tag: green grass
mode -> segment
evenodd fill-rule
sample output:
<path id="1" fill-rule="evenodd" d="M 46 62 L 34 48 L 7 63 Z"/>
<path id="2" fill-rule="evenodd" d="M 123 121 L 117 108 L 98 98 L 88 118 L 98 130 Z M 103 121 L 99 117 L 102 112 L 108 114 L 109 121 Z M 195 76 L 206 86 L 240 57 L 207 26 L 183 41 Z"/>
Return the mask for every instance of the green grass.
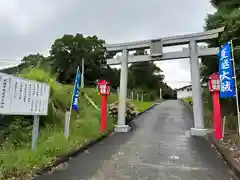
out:
<path id="1" fill-rule="evenodd" d="M 99 130 L 99 112 L 90 107 L 85 107 L 82 113 L 80 112 L 76 117 L 71 119 L 70 134 L 68 141 L 63 135 L 63 126 L 49 126 L 40 130 L 40 134 L 37 145 L 36 150 L 32 151 L 30 147 L 30 142 L 21 146 L 22 147 L 16 148 L 8 147 L 5 149 L 0 150 L 0 158 L 2 162 L 1 168 L 2 178 L 3 179 L 13 176 L 17 177 L 46 166 L 51 164 L 55 158 L 55 157 L 65 153 L 70 150 L 85 144 L 88 141 L 96 138 L 102 135 Z M 111 129 L 114 125 L 108 120 L 108 128 Z M 77 114 L 73 114 L 73 118 L 74 116 Z"/>
<path id="2" fill-rule="evenodd" d="M 92 88 L 84 88 L 83 92 L 87 93 L 90 98 L 100 107 L 101 105 L 101 97 L 98 93 L 98 90 L 95 88 L 96 89 Z M 107 100 L 109 105 L 110 104 L 115 102 L 119 99 L 118 98 L 117 94 L 113 93 L 111 93 L 110 96 L 108 96 Z"/>
<path id="3" fill-rule="evenodd" d="M 135 100 L 131 100 L 131 102 L 135 105 L 138 112 L 142 112 L 147 109 L 153 105 L 153 102 L 143 102 Z"/>
<path id="4" fill-rule="evenodd" d="M 78 113 L 73 111 L 71 116 L 70 135 L 68 141 L 64 136 L 64 127 L 65 109 L 69 107 L 71 101 L 71 97 L 73 86 L 71 85 L 63 85 L 59 84 L 47 75 L 44 71 L 34 69 L 30 69 L 20 75 L 29 79 L 35 79 L 39 81 L 48 83 L 51 87 L 51 91 L 48 116 L 41 117 L 40 121 L 45 125 L 40 125 L 40 131 L 36 149 L 31 152 L 31 133 L 32 129 L 31 126 L 26 129 L 19 127 L 9 136 L 7 141 L 0 148 L 0 180 L 3 180 L 14 177 L 19 180 L 25 179 L 25 175 L 31 174 L 44 167 L 51 165 L 57 156 L 67 153 L 68 151 L 84 145 L 89 141 L 94 139 L 103 135 L 100 131 L 99 124 L 100 112 L 92 107 L 84 97 L 80 95 L 79 100 L 79 105 L 80 109 Z M 100 102 L 100 97 L 96 90 L 88 88 L 79 90 L 81 92 L 87 93 L 99 106 Z M 112 129 L 114 122 L 111 118 L 108 118 L 108 129 Z M 117 100 L 115 94 L 112 94 L 109 98 L 109 102 L 113 102 Z M 16 138 L 22 137 L 15 146 L 16 139 Z"/>
<path id="5" fill-rule="evenodd" d="M 188 105 L 191 101 L 192 103 L 192 98 L 190 97 L 185 98 L 183 99 L 185 103 L 188 103 Z"/>

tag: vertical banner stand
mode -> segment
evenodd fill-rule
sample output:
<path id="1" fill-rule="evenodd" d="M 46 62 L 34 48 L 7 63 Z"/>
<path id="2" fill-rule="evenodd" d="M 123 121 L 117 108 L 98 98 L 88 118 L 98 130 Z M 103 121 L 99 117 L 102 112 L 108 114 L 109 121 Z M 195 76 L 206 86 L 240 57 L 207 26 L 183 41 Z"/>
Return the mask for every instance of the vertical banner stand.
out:
<path id="1" fill-rule="evenodd" d="M 160 100 L 162 100 L 162 89 L 160 87 Z"/>
<path id="2" fill-rule="evenodd" d="M 224 138 L 225 132 L 226 120 L 226 116 L 223 117 L 223 121 L 222 134 L 222 140 Z"/>
<path id="3" fill-rule="evenodd" d="M 69 134 L 70 123 L 71 115 L 72 108 L 74 93 L 75 87 L 73 88 L 72 99 L 70 107 L 70 110 L 67 110 L 65 113 L 65 124 L 64 131 L 64 135 L 68 140 Z"/>
<path id="4" fill-rule="evenodd" d="M 82 58 L 82 66 L 81 79 L 81 88 L 84 88 L 84 58 Z"/>
<path id="5" fill-rule="evenodd" d="M 66 111 L 65 116 L 65 126 L 64 131 L 64 135 L 68 140 L 69 134 L 69 130 L 70 122 L 70 118 L 71 114 L 70 111 Z"/>
<path id="6" fill-rule="evenodd" d="M 236 70 L 235 66 L 234 53 L 233 43 L 231 39 L 230 43 L 231 47 L 231 52 L 232 58 L 231 58 L 233 66 L 233 71 L 234 75 L 233 79 L 234 78 L 235 86 L 235 90 L 236 102 L 237 110 L 238 126 L 238 133 L 240 136 L 240 115 L 239 108 L 238 93 L 237 81 L 236 74 Z"/>
<path id="7" fill-rule="evenodd" d="M 68 140 L 69 134 L 69 129 L 70 125 L 71 113 L 73 106 L 74 105 L 78 105 L 76 104 L 77 102 L 76 98 L 78 97 L 79 92 L 78 88 L 80 80 L 81 82 L 82 83 L 81 79 L 82 75 L 82 73 L 79 78 L 79 82 L 77 81 L 78 79 L 77 79 L 78 77 L 77 76 L 79 72 L 80 74 L 79 69 L 79 65 L 77 68 L 76 77 L 73 90 L 72 93 L 72 95 L 70 107 L 69 111 L 66 111 L 65 116 L 65 124 L 64 131 L 64 135 Z M 77 85 L 77 96 L 75 93 L 76 87 Z M 83 60 L 82 58 L 82 62 L 84 62 Z M 80 84 L 82 85 L 84 84 Z"/>
<path id="8" fill-rule="evenodd" d="M 120 90 L 119 86 L 118 88 L 117 86 L 117 94 L 119 97 Z"/>
<path id="9" fill-rule="evenodd" d="M 39 132 L 39 116 L 36 116 L 35 114 L 34 119 L 33 125 L 32 138 L 32 150 L 34 150 L 36 146 L 37 141 Z"/>

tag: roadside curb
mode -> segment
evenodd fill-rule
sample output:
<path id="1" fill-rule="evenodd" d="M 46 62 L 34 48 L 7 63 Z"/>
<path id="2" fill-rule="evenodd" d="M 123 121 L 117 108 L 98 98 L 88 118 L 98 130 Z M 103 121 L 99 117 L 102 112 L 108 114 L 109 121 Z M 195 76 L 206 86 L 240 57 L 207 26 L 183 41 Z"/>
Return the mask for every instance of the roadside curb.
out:
<path id="1" fill-rule="evenodd" d="M 146 112 L 150 110 L 159 104 L 156 103 L 154 104 L 142 112 L 138 113 L 137 117 L 136 118 Z"/>
<path id="2" fill-rule="evenodd" d="M 240 178 L 240 166 L 237 162 L 237 161 L 233 159 L 231 155 L 232 153 L 232 152 L 225 148 L 220 145 L 214 137 L 213 134 L 209 134 L 207 137 L 207 139 L 209 142 L 210 143 L 214 145 L 214 146 L 218 151 L 226 162 L 227 164 L 233 172 L 234 173 L 236 177 Z"/>
<path id="3" fill-rule="evenodd" d="M 83 146 L 80 147 L 76 149 L 71 150 L 67 153 L 56 158 L 56 159 L 52 164 L 52 165 L 45 167 L 41 169 L 36 172 L 36 175 L 40 175 L 40 176 L 45 174 L 52 170 L 55 166 L 56 167 L 61 164 L 68 161 L 69 159 L 74 157 L 88 149 L 94 145 L 100 142 L 106 138 L 115 131 L 113 130 L 111 130 L 107 132 L 106 133 L 99 137 L 94 140 L 90 141 Z M 138 113 L 138 114 L 133 120 L 135 119 L 144 113 L 150 110 L 159 104 L 155 103 L 150 107 L 142 112 Z"/>
<path id="4" fill-rule="evenodd" d="M 216 149 L 221 155 L 225 161 L 226 163 L 230 168 L 237 178 L 240 178 L 240 166 L 237 162 L 237 161 L 232 158 L 232 152 L 225 148 L 221 146 L 219 142 L 217 141 L 212 133 L 211 133 L 206 136 L 207 141 L 211 144 L 213 144 Z M 183 101 L 184 100 L 180 100 L 188 110 L 193 118 L 193 111 L 192 106 L 191 106 Z"/>
<path id="5" fill-rule="evenodd" d="M 183 101 L 185 100 L 181 99 L 179 101 L 187 108 L 193 118 L 193 109 L 191 105 Z"/>
<path id="6" fill-rule="evenodd" d="M 190 121 L 188 122 L 189 128 L 190 128 L 194 127 L 194 120 L 193 107 L 189 104 L 183 101 L 185 100 L 181 99 L 179 100 L 186 109 L 186 113 L 188 114 Z"/>
<path id="7" fill-rule="evenodd" d="M 90 141 L 86 144 L 85 145 L 80 147 L 81 148 L 71 150 L 67 153 L 56 158 L 52 165 L 45 167 L 41 169 L 36 172 L 36 175 L 43 175 L 50 171 L 55 167 L 63 163 L 68 161 L 70 158 L 74 157 L 83 152 L 94 145 L 100 142 L 104 139 L 108 137 L 112 132 L 113 134 L 113 130 L 107 132 L 105 132 L 107 133 L 99 137 L 94 140 Z"/>

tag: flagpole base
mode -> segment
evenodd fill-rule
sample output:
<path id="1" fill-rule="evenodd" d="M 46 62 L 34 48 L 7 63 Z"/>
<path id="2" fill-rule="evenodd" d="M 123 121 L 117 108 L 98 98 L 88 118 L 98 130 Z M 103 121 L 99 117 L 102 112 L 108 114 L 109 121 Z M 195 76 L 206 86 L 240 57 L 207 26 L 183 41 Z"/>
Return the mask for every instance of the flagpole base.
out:
<path id="1" fill-rule="evenodd" d="M 131 127 L 127 125 L 115 125 L 114 132 L 126 132 L 130 131 Z"/>

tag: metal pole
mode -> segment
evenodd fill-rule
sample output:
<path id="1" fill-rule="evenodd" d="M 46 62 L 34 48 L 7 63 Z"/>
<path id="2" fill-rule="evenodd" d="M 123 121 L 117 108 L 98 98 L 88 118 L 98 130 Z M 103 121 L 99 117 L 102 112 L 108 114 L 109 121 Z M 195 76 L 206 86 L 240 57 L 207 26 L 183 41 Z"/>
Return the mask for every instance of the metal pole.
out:
<path id="1" fill-rule="evenodd" d="M 76 81 L 78 79 L 75 79 L 74 85 L 71 98 L 71 102 L 69 110 L 69 112 L 66 112 L 65 117 L 65 121 L 66 119 L 67 114 L 69 116 L 67 120 L 69 121 L 68 128 L 70 126 L 71 116 L 72 107 L 74 94 L 75 87 Z M 79 70 L 79 65 L 77 68 L 77 71 L 76 74 Z M 68 137 L 69 135 L 69 129 L 68 131 Z M 81 77 L 81 79 L 80 82 L 82 79 Z"/>
<path id="2" fill-rule="evenodd" d="M 35 114 L 34 119 L 33 125 L 32 138 L 32 147 L 31 145 L 32 149 L 33 150 L 34 150 L 37 143 L 38 136 L 39 132 L 39 116 L 36 116 Z"/>
<path id="3" fill-rule="evenodd" d="M 71 98 L 71 102 L 70 107 L 68 112 L 67 110 L 65 116 L 65 122 L 67 119 L 68 123 L 67 121 L 68 125 L 67 124 L 68 128 L 70 127 L 71 115 L 73 101 L 74 93 L 74 87 L 73 89 Z M 67 135 L 67 139 L 69 135 L 69 130 L 69 128 L 67 133 L 68 133 Z M 68 114 L 68 117 L 66 117 L 67 116 Z M 64 134 L 65 136 L 65 131 Z"/>
<path id="4" fill-rule="evenodd" d="M 223 121 L 222 134 L 222 140 L 224 138 L 225 132 L 226 120 L 226 116 L 223 117 Z"/>
<path id="5" fill-rule="evenodd" d="M 117 86 L 117 94 L 119 97 L 120 90 L 119 86 L 118 88 Z"/>
<path id="6" fill-rule="evenodd" d="M 202 132 L 199 132 L 204 129 L 203 106 L 203 101 L 201 88 L 199 64 L 197 49 L 197 45 L 196 41 L 190 41 L 189 45 L 190 53 L 190 58 L 191 74 L 192 92 L 193 92 L 192 96 L 193 102 L 194 122 L 194 131 L 199 131 L 195 133 L 200 133 Z"/>
<path id="7" fill-rule="evenodd" d="M 162 100 L 162 89 L 160 87 L 160 100 Z"/>
<path id="8" fill-rule="evenodd" d="M 70 113 L 71 115 L 70 111 L 66 111 L 65 114 L 65 122 L 64 131 L 64 135 L 68 140 L 69 135 L 69 131 L 70 121 L 70 115 L 71 117 Z"/>
<path id="9" fill-rule="evenodd" d="M 82 64 L 81 77 L 81 88 L 84 88 L 84 58 L 82 58 Z"/>
<path id="10" fill-rule="evenodd" d="M 240 136 L 240 116 L 239 107 L 238 94 L 237 79 L 235 64 L 234 53 L 233 43 L 231 39 L 230 43 L 231 47 L 231 52 L 232 58 L 231 58 L 233 66 L 234 79 L 235 85 L 235 90 L 236 102 L 237 110 L 238 126 L 238 132 Z"/>
<path id="11" fill-rule="evenodd" d="M 122 52 L 123 59 L 121 63 L 121 68 L 120 85 L 119 103 L 118 112 L 118 119 L 117 124 L 115 130 L 117 132 L 127 132 L 130 128 L 125 123 L 126 105 L 127 87 L 128 69 L 128 53 L 127 49 L 124 49 Z"/>

